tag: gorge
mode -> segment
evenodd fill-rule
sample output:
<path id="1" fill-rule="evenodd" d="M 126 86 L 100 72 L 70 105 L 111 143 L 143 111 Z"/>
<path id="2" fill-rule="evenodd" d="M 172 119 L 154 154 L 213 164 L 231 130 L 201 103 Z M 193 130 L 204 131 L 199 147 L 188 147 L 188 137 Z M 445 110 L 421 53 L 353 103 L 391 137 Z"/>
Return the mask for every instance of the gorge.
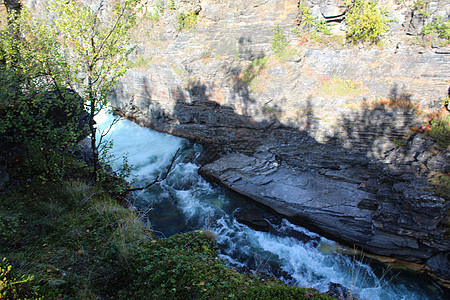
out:
<path id="1" fill-rule="evenodd" d="M 430 115 L 449 115 L 442 103 L 449 93 L 450 53 L 448 38 L 436 32 L 426 33 L 427 26 L 438 20 L 448 23 L 450 1 L 378 1 L 378 7 L 386 7 L 389 27 L 378 43 L 351 43 L 346 37 L 346 15 L 349 11 L 348 1 L 327 1 L 261 0 L 255 1 L 182 0 L 142 2 L 143 10 L 133 36 L 137 48 L 128 71 L 111 94 L 110 100 L 115 112 L 142 126 L 188 139 L 204 146 L 204 153 L 197 161 L 203 167 L 198 171 L 206 178 L 260 203 L 287 217 L 293 226 L 300 225 L 341 243 L 374 254 L 419 264 L 420 268 L 448 286 L 450 278 L 449 202 L 447 185 L 439 194 L 429 180 L 437 176 L 448 176 L 450 169 L 450 155 L 448 146 L 439 145 L 426 134 Z M 44 11 L 45 1 L 30 0 L 25 3 L 34 12 Z M 322 26 L 327 25 L 330 35 L 323 31 Z M 305 24 L 306 20 L 313 20 L 314 26 Z"/>
<path id="2" fill-rule="evenodd" d="M 159 11 L 157 7 L 149 5 L 144 15 L 158 15 L 157 21 L 143 21 L 136 36 L 138 49 L 134 64 L 112 96 L 112 104 L 118 113 L 143 126 L 189 139 L 204 145 L 207 153 L 203 160 L 206 165 L 200 171 L 205 176 L 297 220 L 301 224 L 348 245 L 355 245 L 369 252 L 424 264 L 436 275 L 448 283 L 450 273 L 448 227 L 449 201 L 435 195 L 426 176 L 449 172 L 449 152 L 413 129 L 424 125 L 426 113 L 438 110 L 447 94 L 450 50 L 437 39 L 426 46 L 421 33 L 425 24 L 437 16 L 449 14 L 449 1 L 429 1 L 426 8 L 429 12 L 426 19 L 413 2 L 379 1 L 379 5 L 387 7 L 392 21 L 381 46 L 364 46 L 345 43 L 341 19 L 347 9 L 342 1 L 183 1 L 176 3 L 176 8 Z M 294 29 L 302 20 L 302 5 L 331 25 L 333 35 L 315 40 L 311 35 L 297 36 Z M 276 26 L 281 29 L 289 43 L 286 58 L 279 58 L 272 50 Z M 197 18 L 192 28 L 180 28 L 176 20 L 177 14 L 195 12 Z"/>

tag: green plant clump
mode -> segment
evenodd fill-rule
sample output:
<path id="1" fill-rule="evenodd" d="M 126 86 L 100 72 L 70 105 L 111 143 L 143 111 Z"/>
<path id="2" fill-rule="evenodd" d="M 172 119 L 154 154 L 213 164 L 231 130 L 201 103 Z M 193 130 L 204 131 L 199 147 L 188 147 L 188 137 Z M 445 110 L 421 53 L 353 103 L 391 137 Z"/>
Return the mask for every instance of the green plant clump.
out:
<path id="1" fill-rule="evenodd" d="M 346 15 L 347 29 L 346 38 L 355 43 L 362 42 L 366 42 L 375 43 L 379 42 L 382 34 L 388 31 L 390 21 L 387 17 L 387 10 L 378 8 L 377 1 L 353 0 L 346 0 L 345 3 L 351 6 Z"/>
<path id="2" fill-rule="evenodd" d="M 331 35 L 331 32 L 327 24 L 324 20 L 320 20 L 312 15 L 310 10 L 303 3 L 301 4 L 300 5 L 300 9 L 302 14 L 302 18 L 301 27 L 305 29 L 310 33 L 313 38 L 317 39 L 319 38 L 318 34 L 323 33 L 327 35 Z"/>
<path id="3" fill-rule="evenodd" d="M 248 85 L 266 68 L 268 57 L 261 57 L 252 61 L 243 72 L 242 84 L 243 83 Z"/>
<path id="4" fill-rule="evenodd" d="M 284 53 L 289 44 L 289 40 L 288 39 L 285 35 L 283 31 L 279 26 L 280 25 L 276 25 L 272 30 L 274 34 L 272 38 L 272 43 L 271 41 L 272 48 L 275 54 L 279 57 Z"/>
<path id="5" fill-rule="evenodd" d="M 436 194 L 437 195 L 449 201 L 450 201 L 450 174 L 437 173 L 430 179 L 430 183 L 434 186 L 434 190 Z"/>
<path id="6" fill-rule="evenodd" d="M 198 15 L 195 11 L 191 11 L 187 13 L 180 13 L 177 18 L 178 24 L 178 30 L 180 31 L 186 29 L 192 29 L 197 25 Z"/>
<path id="7" fill-rule="evenodd" d="M 272 30 L 274 34 L 272 38 L 271 46 L 276 57 L 282 62 L 296 54 L 297 54 L 297 50 L 291 47 L 289 47 L 290 42 L 288 38 L 283 31 L 279 26 L 280 25 L 276 25 Z"/>
<path id="8" fill-rule="evenodd" d="M 425 133 L 434 140 L 441 146 L 444 148 L 446 148 L 450 146 L 450 115 L 445 115 L 447 116 L 439 116 L 435 118 L 433 118 L 430 122 L 430 130 Z"/>
<path id="9" fill-rule="evenodd" d="M 324 81 L 320 87 L 318 91 L 319 95 L 324 96 L 338 96 L 342 97 L 349 96 L 355 97 L 361 94 L 363 91 L 360 84 L 352 80 L 346 80 L 341 78 L 334 73 L 332 78 Z"/>
<path id="10" fill-rule="evenodd" d="M 447 15 L 447 20 L 445 20 L 440 16 L 438 16 L 438 17 L 424 27 L 423 32 L 424 35 L 430 35 L 435 34 L 442 38 L 446 40 L 446 43 L 450 42 L 450 17 L 448 16 Z"/>
<path id="11" fill-rule="evenodd" d="M 174 2 L 174 0 L 170 0 L 168 4 L 167 3 L 167 8 L 170 10 L 176 10 L 175 0 Z"/>

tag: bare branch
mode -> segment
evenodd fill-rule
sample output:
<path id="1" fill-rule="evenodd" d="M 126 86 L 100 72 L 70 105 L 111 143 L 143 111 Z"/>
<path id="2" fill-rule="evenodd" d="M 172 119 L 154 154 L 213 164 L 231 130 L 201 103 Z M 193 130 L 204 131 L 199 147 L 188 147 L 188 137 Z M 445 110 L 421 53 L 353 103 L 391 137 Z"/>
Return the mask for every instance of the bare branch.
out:
<path id="1" fill-rule="evenodd" d="M 157 183 L 166 179 L 168 175 L 171 171 L 178 154 L 181 149 L 180 147 L 176 152 L 172 159 L 172 160 L 167 171 L 163 177 L 159 178 L 159 176 L 156 177 L 154 181 L 146 185 L 145 187 L 135 188 L 125 190 L 125 193 L 130 192 L 139 191 L 144 190 L 150 187 L 156 183 Z"/>

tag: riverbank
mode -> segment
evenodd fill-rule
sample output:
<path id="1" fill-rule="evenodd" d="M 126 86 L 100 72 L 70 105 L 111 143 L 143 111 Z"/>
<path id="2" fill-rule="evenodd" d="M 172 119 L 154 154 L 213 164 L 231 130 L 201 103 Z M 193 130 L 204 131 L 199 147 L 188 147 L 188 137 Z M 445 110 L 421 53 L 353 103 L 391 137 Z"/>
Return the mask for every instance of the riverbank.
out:
<path id="1" fill-rule="evenodd" d="M 254 276 L 244 275 L 228 268 L 223 260 L 219 259 L 214 235 L 206 230 L 177 235 L 161 240 L 156 240 L 150 229 L 141 222 L 136 210 L 124 208 L 106 187 L 101 188 L 87 181 L 88 169 L 79 162 L 70 158 L 67 163 L 71 165 L 62 180 L 46 182 L 22 176 L 27 167 L 9 163 L 10 183 L 0 194 L 0 257 L 6 259 L 2 264 L 0 295 L 7 297 L 19 297 L 52 299 L 71 298 L 83 299 L 92 298 L 102 299 L 155 298 L 167 297 L 173 299 L 193 298 L 200 299 L 271 299 L 275 298 L 316 299 L 333 299 L 326 295 L 320 295 L 314 290 L 289 287 L 275 279 L 261 279 Z M 34 276 L 21 282 L 21 276 Z M 13 267 L 6 275 L 7 264 Z"/>

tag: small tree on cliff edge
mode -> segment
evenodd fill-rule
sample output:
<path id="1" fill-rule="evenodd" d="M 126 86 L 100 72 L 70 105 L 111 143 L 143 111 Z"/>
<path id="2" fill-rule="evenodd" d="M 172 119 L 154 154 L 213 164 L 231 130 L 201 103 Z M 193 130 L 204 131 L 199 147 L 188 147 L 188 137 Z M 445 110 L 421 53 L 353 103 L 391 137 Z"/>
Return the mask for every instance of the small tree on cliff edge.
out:
<path id="1" fill-rule="evenodd" d="M 94 154 L 94 175 L 97 179 L 99 159 L 96 128 L 94 118 L 107 103 L 108 94 L 120 78 L 126 71 L 126 64 L 129 54 L 135 49 L 130 46 L 129 31 L 135 25 L 138 0 L 123 0 L 118 4 L 114 6 L 112 16 L 105 13 L 106 4 L 103 0 L 93 9 L 82 1 L 70 0 L 55 0 L 49 4 L 49 11 L 53 14 L 52 19 L 59 33 L 61 51 L 64 55 L 70 77 L 68 81 L 73 89 L 80 93 L 85 100 L 86 107 L 90 116 L 89 128 L 91 135 L 91 143 Z"/>
<path id="2" fill-rule="evenodd" d="M 44 20 L 31 15 L 25 8 L 21 10 L 20 15 L 15 11 L 10 12 L 9 34 L 2 35 L 2 57 L 10 67 L 18 73 L 22 73 L 36 86 L 58 92 L 62 102 L 74 100 L 66 97 L 60 91 L 68 87 L 76 91 L 83 97 L 85 106 L 89 114 L 89 129 L 91 136 L 91 143 L 94 154 L 93 160 L 94 168 L 93 175 L 98 180 L 99 157 L 97 133 L 94 118 L 107 103 L 108 94 L 121 76 L 126 72 L 126 65 L 129 54 L 135 49 L 130 46 L 129 31 L 135 25 L 138 0 L 123 0 L 114 6 L 111 13 L 106 13 L 106 4 L 104 0 L 100 0 L 97 6 L 93 8 L 77 0 L 54 0 L 49 2 L 47 9 L 49 13 Z"/>

